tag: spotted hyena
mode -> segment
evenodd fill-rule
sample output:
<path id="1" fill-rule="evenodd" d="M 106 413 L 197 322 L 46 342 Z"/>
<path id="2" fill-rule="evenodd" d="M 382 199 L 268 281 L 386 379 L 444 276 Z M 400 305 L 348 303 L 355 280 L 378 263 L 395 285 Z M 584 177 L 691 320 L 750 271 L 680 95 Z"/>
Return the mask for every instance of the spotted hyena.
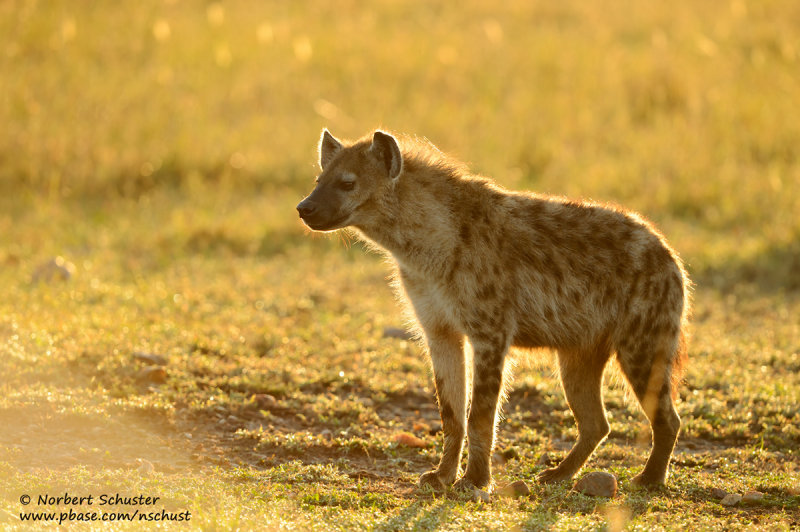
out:
<path id="1" fill-rule="evenodd" d="M 314 191 L 296 207 L 305 224 L 315 231 L 331 231 L 348 227 L 389 256 L 395 266 L 398 292 L 409 304 L 431 357 L 444 437 L 444 449 L 438 468 L 422 475 L 419 483 L 441 490 L 458 478 L 464 437 L 468 440 L 468 462 L 456 488 L 484 487 L 491 484 L 491 458 L 509 347 L 555 349 L 564 393 L 577 422 L 579 438 L 563 462 L 538 476 L 543 483 L 571 479 L 609 432 L 602 397 L 603 370 L 613 353 L 652 427 L 652 451 L 642 472 L 633 479 L 642 485 L 663 484 L 681 423 L 672 401 L 686 356 L 685 335 L 688 310 L 688 278 L 677 255 L 651 225 L 636 214 L 611 206 L 505 190 L 484 177 L 478 177 L 428 143 L 379 131 L 359 141 L 343 144 L 324 129 L 319 145 L 320 174 Z"/>

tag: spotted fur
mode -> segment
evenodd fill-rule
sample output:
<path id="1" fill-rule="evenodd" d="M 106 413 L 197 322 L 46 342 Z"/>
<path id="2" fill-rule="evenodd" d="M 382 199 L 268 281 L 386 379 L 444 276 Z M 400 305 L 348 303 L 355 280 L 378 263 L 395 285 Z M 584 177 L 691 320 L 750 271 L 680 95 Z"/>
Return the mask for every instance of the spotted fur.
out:
<path id="1" fill-rule="evenodd" d="M 652 451 L 643 471 L 634 479 L 641 484 L 663 484 L 681 423 L 672 401 L 685 362 L 689 282 L 679 258 L 653 226 L 636 214 L 614 207 L 503 189 L 486 178 L 478 177 L 428 143 L 379 131 L 354 143 L 341 143 L 325 129 L 320 142 L 320 173 L 315 190 L 297 206 L 301 217 L 312 230 L 331 231 L 347 227 L 390 258 L 394 265 L 397 291 L 408 306 L 426 344 L 432 363 L 444 434 L 444 449 L 439 467 L 422 476 L 419 483 L 441 489 L 458 478 L 464 437 L 468 442 L 468 462 L 458 488 L 484 487 L 491 484 L 491 457 L 510 347 L 556 349 L 562 386 L 578 425 L 579 439 L 563 462 L 539 475 L 544 483 L 572 478 L 609 431 L 602 399 L 603 370 L 614 353 L 652 427 Z"/>

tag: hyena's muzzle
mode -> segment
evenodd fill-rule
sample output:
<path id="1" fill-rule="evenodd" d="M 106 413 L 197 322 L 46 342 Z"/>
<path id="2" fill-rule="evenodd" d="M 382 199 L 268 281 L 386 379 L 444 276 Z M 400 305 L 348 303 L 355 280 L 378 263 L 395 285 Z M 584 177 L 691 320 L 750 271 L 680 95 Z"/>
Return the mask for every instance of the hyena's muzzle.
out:
<path id="1" fill-rule="evenodd" d="M 301 201 L 296 207 L 300 217 L 309 228 L 316 231 L 325 231 L 337 229 L 345 226 L 347 221 L 350 216 L 350 212 L 342 212 L 341 205 L 334 191 L 328 190 L 330 187 L 323 185 L 318 185 L 311 194 Z"/>

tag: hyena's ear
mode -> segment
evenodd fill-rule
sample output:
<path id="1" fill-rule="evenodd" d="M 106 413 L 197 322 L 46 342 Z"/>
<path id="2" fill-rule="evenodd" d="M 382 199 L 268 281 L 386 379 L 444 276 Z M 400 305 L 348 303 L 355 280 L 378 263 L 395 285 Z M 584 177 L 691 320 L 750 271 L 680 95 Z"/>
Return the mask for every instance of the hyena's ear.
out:
<path id="1" fill-rule="evenodd" d="M 342 143 L 332 136 L 330 132 L 325 128 L 322 133 L 318 148 L 319 154 L 319 164 L 321 169 L 324 169 L 333 158 L 343 147 Z"/>
<path id="2" fill-rule="evenodd" d="M 379 130 L 374 133 L 372 144 L 369 149 L 369 153 L 375 157 L 385 168 L 388 175 L 391 179 L 395 179 L 400 175 L 403 165 L 402 155 L 397 142 L 393 136 Z"/>

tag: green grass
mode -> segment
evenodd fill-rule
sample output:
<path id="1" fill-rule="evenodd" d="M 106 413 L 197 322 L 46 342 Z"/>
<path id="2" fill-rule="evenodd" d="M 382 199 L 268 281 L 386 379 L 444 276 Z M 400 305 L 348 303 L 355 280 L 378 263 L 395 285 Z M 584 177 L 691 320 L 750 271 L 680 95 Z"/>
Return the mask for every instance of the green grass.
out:
<path id="1" fill-rule="evenodd" d="M 150 511 L 191 512 L 193 529 L 578 529 L 792 529 L 800 524 L 800 165 L 800 27 L 800 10 L 794 1 L 686 2 L 668 6 L 614 2 L 467 2 L 458 7 L 393 1 L 374 4 L 142 2 L 119 7 L 93 2 L 4 2 L 0 10 L 0 343 L 0 526 L 22 529 L 20 495 L 143 494 L 162 498 Z M 498 448 L 512 458 L 495 468 L 498 484 L 523 478 L 533 490 L 530 500 L 481 503 L 415 491 L 416 477 L 438 461 L 437 414 L 428 364 L 416 344 L 383 336 L 383 328 L 403 325 L 382 260 L 343 238 L 312 235 L 297 220 L 293 205 L 314 186 L 316 141 L 323 125 L 342 137 L 357 137 L 378 126 L 424 136 L 505 186 L 620 203 L 652 219 L 682 255 L 696 284 L 690 364 L 678 407 L 684 422 L 668 488 L 647 494 L 628 485 L 647 457 L 645 420 L 622 386 L 613 385 L 606 394 L 612 433 L 586 467 L 613 472 L 620 480 L 621 494 L 609 501 L 535 483 L 542 454 L 562 458 L 577 433 L 550 365 L 522 358 L 498 437 Z M 712 488 L 765 493 L 760 504 L 725 509 L 709 492 Z M 71 279 L 32 282 L 40 266 L 59 255 L 75 266 Z M 165 357 L 166 382 L 143 379 L 139 351 Z M 413 432 L 427 446 L 408 449 L 394 439 L 400 432 Z M 271 394 L 275 404 L 258 404 L 254 394 Z"/>

